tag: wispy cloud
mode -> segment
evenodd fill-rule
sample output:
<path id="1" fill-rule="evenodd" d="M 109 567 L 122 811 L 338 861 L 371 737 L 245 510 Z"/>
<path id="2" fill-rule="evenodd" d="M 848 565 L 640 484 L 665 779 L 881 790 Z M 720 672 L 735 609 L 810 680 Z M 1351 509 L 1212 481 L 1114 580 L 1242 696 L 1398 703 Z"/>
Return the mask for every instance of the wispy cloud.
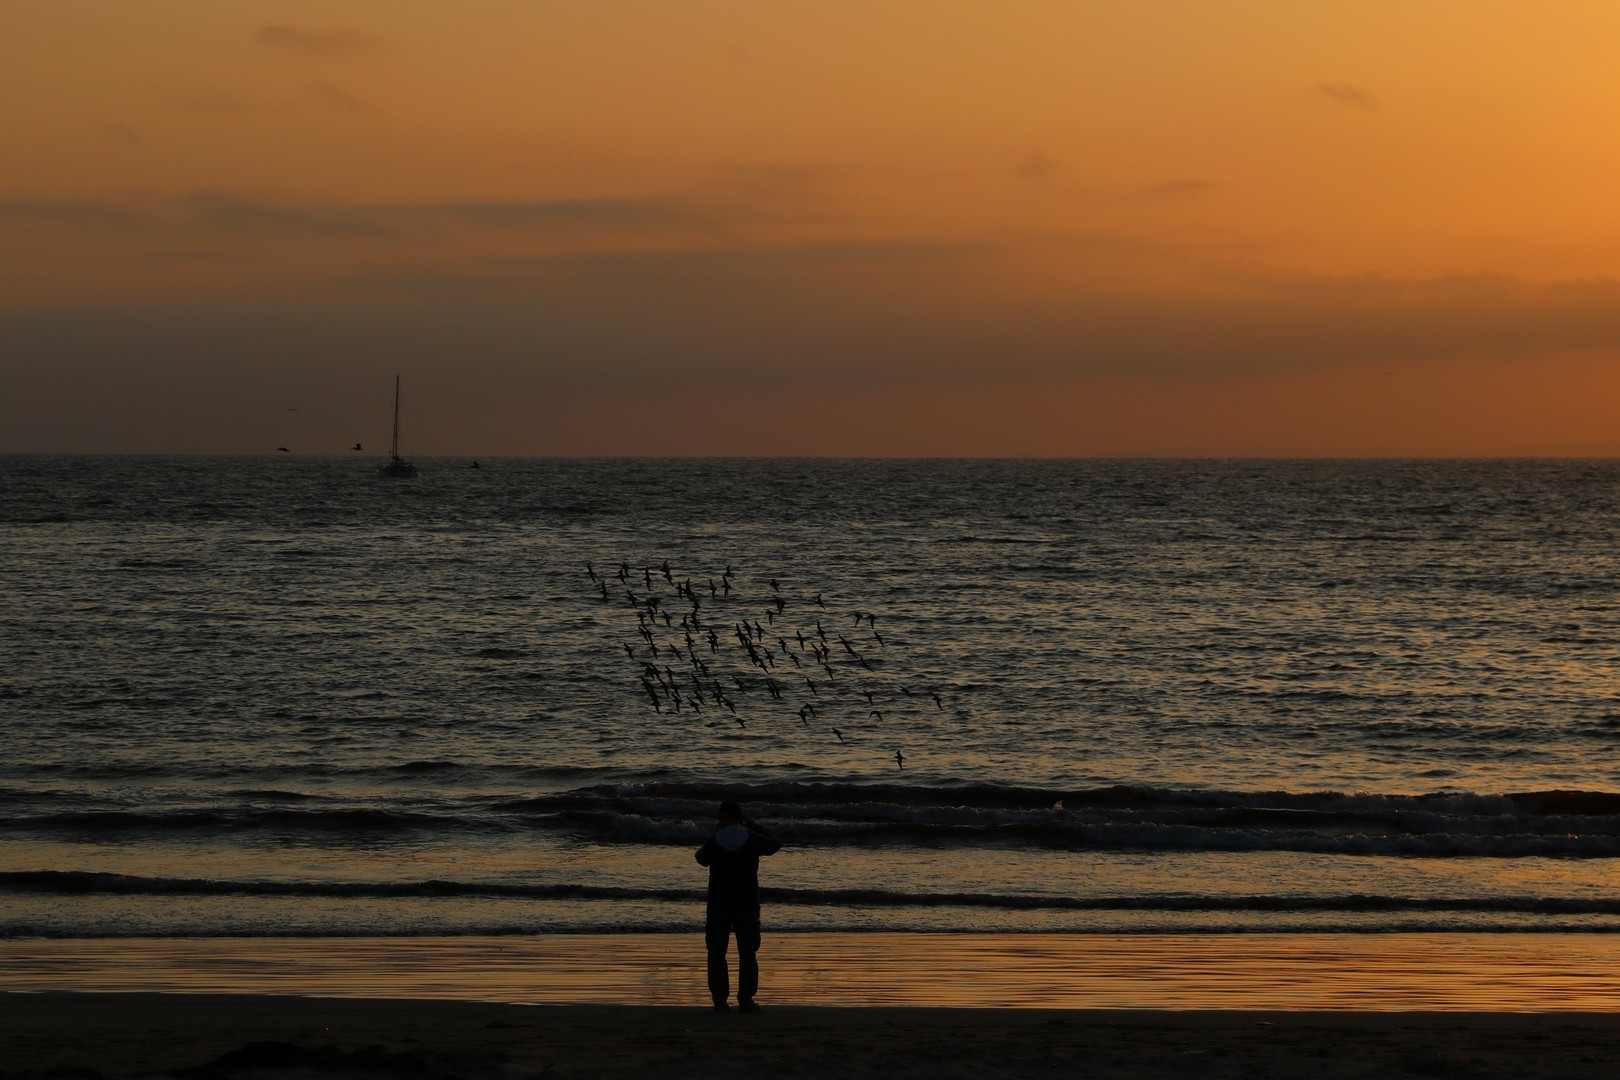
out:
<path id="1" fill-rule="evenodd" d="M 1533 375 L 1558 356 L 1611 355 L 1620 348 L 1620 281 L 1600 280 L 1540 284 L 1507 276 L 1324 277 L 1230 265 L 1187 287 L 1120 284 L 1128 253 L 1065 273 L 1062 290 L 1028 291 L 1022 240 L 728 243 L 522 254 L 506 247 L 401 245 L 398 258 L 359 257 L 292 264 L 287 278 L 260 277 L 271 260 L 251 257 L 234 264 L 231 229 L 259 235 L 330 235 L 364 225 L 402 233 L 424 222 L 500 232 L 549 229 L 557 218 L 642 220 L 652 209 L 616 206 L 612 200 L 296 209 L 213 195 L 189 206 L 208 231 L 155 233 L 174 262 L 140 268 L 152 277 L 188 269 L 187 282 L 241 281 L 239 287 L 210 296 L 205 284 L 169 307 L 89 300 L 77 281 L 71 302 L 0 312 L 0 355 L 36 356 L 51 399 L 66 402 L 99 372 L 119 385 L 119 414 L 165 407 L 158 390 L 177 381 L 250 383 L 282 377 L 290 356 L 310 371 L 358 371 L 378 356 L 426 371 L 441 365 L 447 341 L 465 358 L 454 382 L 503 388 L 482 405 L 518 431 L 551 401 L 566 415 L 595 399 L 670 416 L 669 400 L 743 403 L 725 416 L 757 410 L 776 417 L 784 396 L 824 403 L 829 417 L 870 394 L 903 412 L 932 387 L 963 387 L 962 405 L 1021 381 L 1035 385 L 1099 379 L 1182 387 L 1189 401 L 1199 387 L 1239 387 L 1245 380 L 1443 370 L 1467 371 L 1478 362 Z M 0 203 L 0 214 L 36 219 L 95 217 L 94 205 Z M 0 431 L 37 430 L 39 440 L 58 436 L 0 399 Z M 174 379 L 133 375 L 130 355 L 160 357 Z M 649 452 L 689 452 L 695 444 L 668 431 Z M 783 444 L 766 441 L 715 444 L 728 452 L 756 452 Z M 1253 446 L 1251 431 L 1233 426 L 1226 446 Z M 1035 257 L 1036 271 L 1051 272 L 1049 243 Z M 1120 246 L 1098 237 L 1083 244 L 1103 252 Z M 1035 430 L 1020 417 L 1008 430 Z M 935 451 L 962 450 L 946 438 Z"/>
<path id="2" fill-rule="evenodd" d="M 138 223 L 143 218 L 137 209 L 128 204 L 89 200 L 46 200 L 0 199 L 0 221 L 41 223 L 59 225 L 126 225 Z"/>
<path id="3" fill-rule="evenodd" d="M 352 308 L 291 296 L 256 296 L 251 323 L 229 323 L 237 303 L 192 304 L 166 315 L 110 305 L 0 317 L 0 346 L 21 355 L 42 342 L 75 342 L 82 356 L 119 355 L 110 343 L 161 340 L 163 355 L 192 356 L 201 370 L 217 362 L 217 343 L 195 331 L 214 311 L 255 364 L 274 364 L 292 352 L 312 363 L 347 363 L 357 337 L 392 355 L 427 358 L 452 336 L 489 371 L 526 369 L 536 339 L 569 343 L 546 361 L 547 383 L 579 387 L 618 385 L 649 393 L 676 386 L 695 394 L 745 386 L 779 393 L 827 386 L 829 378 L 858 377 L 862 385 L 926 383 L 935 380 L 1092 377 L 1227 378 L 1468 359 L 1539 365 L 1549 355 L 1620 348 L 1620 282 L 1606 281 L 1535 285 L 1509 278 L 1468 276 L 1436 279 L 1286 278 L 1254 281 L 1251 293 L 1218 301 L 1175 295 L 1082 295 L 1010 318 L 1004 309 L 944 289 L 916 296 L 882 285 L 910 264 L 971 270 L 975 252 L 867 247 L 656 256 L 641 254 L 552 260 L 525 280 L 446 276 L 440 281 L 405 282 Z"/>
<path id="4" fill-rule="evenodd" d="M 381 211 L 386 217 L 425 222 L 454 222 L 496 230 L 568 228 L 603 229 L 673 229 L 717 234 L 723 226 L 717 218 L 674 199 L 656 198 L 591 198 L 426 204 Z"/>
<path id="5" fill-rule="evenodd" d="M 1366 89 L 1347 83 L 1323 83 L 1315 85 L 1315 92 L 1341 105 L 1363 111 L 1374 112 L 1380 110 L 1380 104 L 1376 96 Z"/>
<path id="6" fill-rule="evenodd" d="M 1168 181 L 1148 187 L 1143 193 L 1147 197 L 1157 199 L 1187 199 L 1209 194 L 1221 188 L 1221 183 L 1212 180 L 1193 178 L 1181 178 Z"/>
<path id="7" fill-rule="evenodd" d="M 198 192 L 181 199 L 177 204 L 187 222 L 194 227 L 258 236 L 307 236 L 385 239 L 394 234 L 375 212 L 362 208 L 278 204 L 244 198 L 228 192 Z"/>
<path id="8" fill-rule="evenodd" d="M 1106 265 L 1093 268 L 1060 295 L 1006 299 L 982 292 L 981 282 L 1012 267 L 1007 249 L 988 244 L 895 242 L 717 246 L 706 250 L 610 251 L 438 264 L 436 277 L 353 279 L 346 284 L 384 306 L 405 305 L 424 318 L 472 305 L 488 319 L 490 355 L 542 328 L 576 344 L 577 368 L 558 358 L 557 376 L 652 385 L 668 377 L 695 391 L 746 385 L 788 391 L 820 385 L 832 374 L 857 374 L 865 382 L 984 378 L 1241 378 L 1359 367 L 1483 359 L 1534 365 L 1547 356 L 1620 349 L 1620 280 L 1538 284 L 1506 276 L 1458 275 L 1433 278 L 1330 277 L 1228 270 L 1212 289 L 1123 286 Z M 644 313 L 631 324 L 616 316 L 625 309 Z M 772 361 L 760 364 L 760 343 L 768 341 Z"/>
<path id="9" fill-rule="evenodd" d="M 169 197 L 132 196 L 97 200 L 0 200 L 0 221 L 76 226 L 117 225 L 129 233 L 143 233 L 171 242 L 180 237 L 224 233 L 256 241 L 321 237 L 334 240 L 450 242 L 459 234 L 488 234 L 558 240 L 635 239 L 663 236 L 712 240 L 733 231 L 735 215 L 722 204 L 679 195 L 377 204 L 341 204 L 283 201 L 218 188 Z"/>
<path id="10" fill-rule="evenodd" d="M 99 202 L 0 200 L 0 225 L 44 249 L 91 243 L 132 263 L 178 252 L 242 259 L 239 273 L 224 261 L 176 276 L 204 303 L 249 295 L 294 313 L 309 296 L 358 298 L 437 341 L 432 321 L 489 328 L 478 348 L 514 364 L 522 359 L 505 345 L 549 334 L 573 342 L 579 381 L 614 372 L 632 384 L 675 372 L 693 388 L 728 386 L 743 378 L 786 390 L 811 384 L 834 369 L 893 380 L 982 375 L 1168 377 L 1239 376 L 1390 363 L 1481 358 L 1531 364 L 1550 354 L 1620 349 L 1620 281 L 1537 283 L 1503 276 L 1329 277 L 1261 270 L 1240 252 L 1130 232 L 930 235 L 774 227 L 779 215 L 822 213 L 815 176 L 791 170 L 737 168 L 678 192 L 623 196 L 348 205 L 298 202 L 227 190 Z M 1215 182 L 1187 177 L 1155 186 L 1158 198 L 1197 197 Z M 391 331 L 377 330 L 391 348 L 409 345 Z"/>
<path id="11" fill-rule="evenodd" d="M 178 87 L 170 91 L 170 98 L 176 106 L 186 111 L 221 116 L 244 116 L 262 111 L 260 107 L 250 104 L 234 94 L 219 87 L 208 84 Z"/>
<path id="12" fill-rule="evenodd" d="M 104 136 L 127 146 L 143 146 L 145 142 L 141 135 L 128 125 L 120 121 L 105 119 L 97 119 L 92 122 L 93 128 Z"/>
<path id="13" fill-rule="evenodd" d="M 1048 179 L 1064 171 L 1064 164 L 1039 149 L 1032 149 L 1012 170 L 1015 177 L 1028 182 L 1037 182 Z"/>
<path id="14" fill-rule="evenodd" d="M 257 41 L 268 48 L 292 54 L 316 57 L 336 57 L 366 53 L 379 49 L 381 44 L 376 38 L 355 29 L 339 27 L 323 29 L 314 29 L 283 24 L 269 24 L 260 27 L 255 36 Z"/>
<path id="15" fill-rule="evenodd" d="M 319 81 L 310 83 L 306 89 L 309 95 L 321 109 L 327 112 L 352 115 L 370 112 L 372 108 L 367 102 L 350 92 L 330 82 Z"/>

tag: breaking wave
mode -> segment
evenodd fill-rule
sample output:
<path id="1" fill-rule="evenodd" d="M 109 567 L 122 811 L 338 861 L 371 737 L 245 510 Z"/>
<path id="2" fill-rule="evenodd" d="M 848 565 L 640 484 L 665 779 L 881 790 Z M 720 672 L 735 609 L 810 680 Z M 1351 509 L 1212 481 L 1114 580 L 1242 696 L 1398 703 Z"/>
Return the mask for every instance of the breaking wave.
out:
<path id="1" fill-rule="evenodd" d="M 1350 855 L 1620 858 L 1620 794 L 1600 791 L 1554 790 L 1499 794 L 1442 793 L 1426 794 L 1205 790 L 1126 785 L 1067 791 L 986 784 L 906 785 L 784 781 L 726 787 L 694 782 L 599 784 L 537 795 L 381 793 L 362 804 L 289 788 L 262 790 L 245 806 L 239 789 L 223 793 L 214 805 L 77 805 L 62 792 L 4 792 L 0 835 L 70 838 L 109 837 L 158 839 L 206 834 L 437 839 L 548 833 L 605 844 L 686 845 L 699 841 L 709 826 L 715 801 L 724 795 L 741 799 L 789 843 L 824 847 L 991 847 L 1070 850 L 1287 851 Z M 417 762 L 401 768 L 399 775 L 419 777 L 460 770 L 449 762 Z"/>

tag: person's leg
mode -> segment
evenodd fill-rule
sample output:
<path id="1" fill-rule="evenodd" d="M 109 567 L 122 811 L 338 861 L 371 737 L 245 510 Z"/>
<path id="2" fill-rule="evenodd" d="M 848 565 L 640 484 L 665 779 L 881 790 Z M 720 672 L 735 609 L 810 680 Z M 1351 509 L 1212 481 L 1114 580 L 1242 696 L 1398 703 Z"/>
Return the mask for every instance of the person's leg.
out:
<path id="1" fill-rule="evenodd" d="M 738 997 L 740 1003 L 751 1003 L 758 988 L 759 974 L 757 954 L 761 941 L 760 910 L 757 904 L 737 912 L 734 918 L 734 926 L 739 956 L 739 988 Z"/>
<path id="2" fill-rule="evenodd" d="M 712 1001 L 717 1006 L 724 1006 L 728 1001 L 730 989 L 727 955 L 728 941 L 731 931 L 731 921 L 727 912 L 711 904 L 706 911 L 705 940 L 707 955 L 707 979 Z"/>

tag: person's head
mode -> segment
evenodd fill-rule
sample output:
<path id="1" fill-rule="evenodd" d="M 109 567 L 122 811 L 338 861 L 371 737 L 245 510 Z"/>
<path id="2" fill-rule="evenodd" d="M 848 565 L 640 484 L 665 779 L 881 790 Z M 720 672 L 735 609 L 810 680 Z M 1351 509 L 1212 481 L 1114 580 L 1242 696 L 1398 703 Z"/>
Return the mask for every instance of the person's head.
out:
<path id="1" fill-rule="evenodd" d="M 717 816 L 720 823 L 724 824 L 741 823 L 744 819 L 744 815 L 738 803 L 727 800 L 720 803 Z"/>

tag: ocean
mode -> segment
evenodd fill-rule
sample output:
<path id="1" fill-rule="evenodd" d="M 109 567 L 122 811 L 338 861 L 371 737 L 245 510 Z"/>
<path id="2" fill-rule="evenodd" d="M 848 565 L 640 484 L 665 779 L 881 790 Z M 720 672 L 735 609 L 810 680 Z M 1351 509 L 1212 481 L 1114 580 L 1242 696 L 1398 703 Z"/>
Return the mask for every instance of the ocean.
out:
<path id="1" fill-rule="evenodd" d="M 761 866 L 769 931 L 1122 935 L 1609 932 L 1620 928 L 1614 869 L 1620 853 L 1620 564 L 1620 463 L 1609 461 L 594 460 L 421 458 L 416 480 L 381 480 L 367 458 L 0 456 L 0 936 L 15 939 L 475 937 L 689 933 L 701 924 L 704 871 L 692 859 L 722 798 L 736 798 L 785 845 Z"/>

